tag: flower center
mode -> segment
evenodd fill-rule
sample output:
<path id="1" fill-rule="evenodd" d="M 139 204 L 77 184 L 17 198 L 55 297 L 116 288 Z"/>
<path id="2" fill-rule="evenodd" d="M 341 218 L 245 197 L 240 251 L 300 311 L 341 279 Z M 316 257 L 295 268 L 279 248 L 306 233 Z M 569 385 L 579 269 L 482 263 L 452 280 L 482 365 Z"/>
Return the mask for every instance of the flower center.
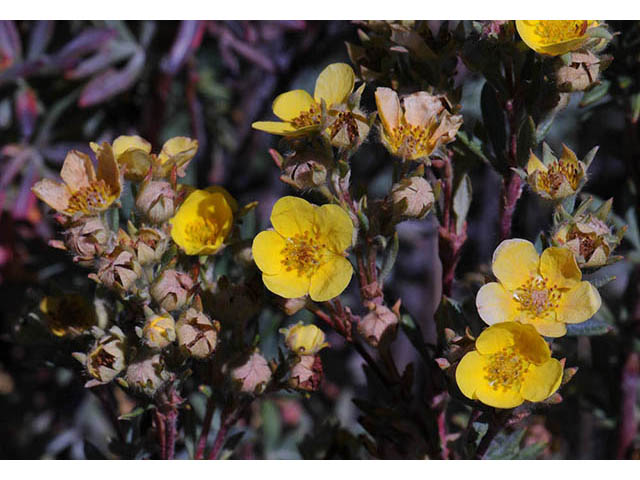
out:
<path id="1" fill-rule="evenodd" d="M 320 113 L 320 109 L 318 105 L 313 105 L 306 111 L 301 112 L 298 116 L 289 121 L 292 126 L 297 129 L 318 125 L 320 124 L 321 118 Z"/>
<path id="2" fill-rule="evenodd" d="M 558 289 L 557 285 L 551 285 L 545 277 L 536 276 L 531 278 L 518 289 L 514 293 L 514 299 L 519 303 L 518 310 L 527 313 L 530 317 L 537 318 L 543 318 L 559 307 L 558 303 L 561 297 L 561 293 Z"/>
<path id="3" fill-rule="evenodd" d="M 528 370 L 529 364 L 522 356 L 520 356 L 513 346 L 509 347 L 505 347 L 501 350 L 489 356 L 489 362 L 484 368 L 485 378 L 494 390 L 502 389 L 504 391 L 520 387 L 524 377 Z"/>
<path id="4" fill-rule="evenodd" d="M 90 361 L 91 373 L 97 378 L 99 378 L 99 367 L 113 368 L 115 363 L 116 359 L 114 355 L 106 351 L 103 346 L 99 346 L 97 350 L 91 353 L 90 357 Z"/>
<path id="5" fill-rule="evenodd" d="M 390 135 L 390 142 L 393 150 L 397 152 L 404 157 L 412 157 L 427 156 L 433 151 L 433 147 L 430 141 L 432 132 L 432 129 L 421 126 L 412 125 L 403 120 L 399 126 L 393 129 Z"/>
<path id="6" fill-rule="evenodd" d="M 218 224 L 210 219 L 207 218 L 197 217 L 190 222 L 185 228 L 185 233 L 190 241 L 198 245 L 214 245 L 218 241 L 220 234 L 220 228 Z"/>
<path id="7" fill-rule="evenodd" d="M 320 265 L 325 254 L 326 248 L 326 244 L 318 242 L 319 235 L 312 236 L 307 230 L 302 234 L 296 234 L 295 236 L 287 238 L 285 247 L 280 251 L 283 258 L 281 262 L 288 272 L 293 270 L 297 271 L 298 276 L 304 276 L 311 277 Z"/>
<path id="8" fill-rule="evenodd" d="M 580 231 L 574 228 L 567 236 L 567 240 L 569 241 L 577 239 L 579 243 L 579 252 L 582 257 L 588 260 L 588 259 L 599 246 L 607 247 L 603 240 L 599 238 L 596 234 L 588 234 Z"/>
<path id="9" fill-rule="evenodd" d="M 541 172 L 540 179 L 540 184 L 543 189 L 551 194 L 556 193 L 565 180 L 568 182 L 572 190 L 577 190 L 581 175 L 581 170 L 576 162 L 569 162 L 555 161 L 548 166 L 547 172 Z"/>
<path id="10" fill-rule="evenodd" d="M 72 195 L 65 213 L 73 214 L 80 212 L 85 214 L 89 214 L 105 210 L 108 208 L 115 199 L 111 189 L 103 179 L 92 181 L 88 186 L 81 188 Z"/>
<path id="11" fill-rule="evenodd" d="M 538 35 L 545 44 L 555 44 L 579 38 L 585 35 L 588 25 L 588 21 L 584 20 L 563 20 L 559 21 L 549 20 L 540 20 L 536 22 L 535 30 L 535 34 Z"/>

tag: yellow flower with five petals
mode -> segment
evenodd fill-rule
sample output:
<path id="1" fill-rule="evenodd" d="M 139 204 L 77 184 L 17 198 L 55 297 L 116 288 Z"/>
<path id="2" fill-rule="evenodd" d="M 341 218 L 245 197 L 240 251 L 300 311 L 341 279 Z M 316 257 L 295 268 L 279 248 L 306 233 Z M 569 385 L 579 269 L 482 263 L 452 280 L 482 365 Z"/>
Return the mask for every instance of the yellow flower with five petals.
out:
<path id="1" fill-rule="evenodd" d="M 553 56 L 562 55 L 571 51 L 578 50 L 584 46 L 589 39 L 588 30 L 591 27 L 597 26 L 597 22 L 588 20 L 516 20 L 516 27 L 519 34 L 525 44 L 538 53 Z"/>
<path id="2" fill-rule="evenodd" d="M 492 270 L 498 281 L 485 284 L 477 293 L 476 304 L 480 317 L 489 325 L 505 322 L 517 322 L 533 325 L 540 334 L 549 337 L 560 337 L 566 334 L 566 324 L 574 324 L 586 321 L 598 311 L 601 305 L 601 298 L 596 288 L 587 281 L 582 281 L 582 274 L 571 251 L 567 248 L 557 247 L 546 248 L 540 257 L 533 244 L 523 239 L 510 239 L 504 241 L 498 246 L 493 255 Z"/>
<path id="3" fill-rule="evenodd" d="M 551 352 L 547 344 L 531 325 L 523 325 L 512 321 L 491 326 L 483 331 L 476 340 L 475 349 L 464 356 L 458 365 L 456 371 L 456 381 L 462 393 L 469 399 L 478 400 L 487 405 L 504 409 L 517 407 L 525 401 L 538 402 L 547 399 L 559 388 L 563 375 L 562 363 L 551 357 Z"/>
<path id="4" fill-rule="evenodd" d="M 355 82 L 355 74 L 349 65 L 342 63 L 334 63 L 326 67 L 317 78 L 313 97 L 307 92 L 301 89 L 289 91 L 279 95 L 274 101 L 272 107 L 274 114 L 283 121 L 261 121 L 252 123 L 252 127 L 272 134 L 290 136 L 300 136 L 321 129 L 321 104 L 324 100 L 327 109 L 346 102 L 353 91 Z"/>
<path id="5" fill-rule="evenodd" d="M 287 196 L 278 200 L 272 209 L 271 220 L 274 230 L 261 231 L 254 239 L 252 249 L 254 260 L 261 271 L 264 284 L 272 292 L 285 298 L 297 298 L 308 294 L 312 300 L 320 302 L 329 300 L 341 294 L 350 282 L 353 272 L 353 267 L 345 257 L 345 251 L 351 246 L 354 228 L 351 219 L 344 209 L 339 206 L 329 204 L 318 207 L 300 198 Z"/>

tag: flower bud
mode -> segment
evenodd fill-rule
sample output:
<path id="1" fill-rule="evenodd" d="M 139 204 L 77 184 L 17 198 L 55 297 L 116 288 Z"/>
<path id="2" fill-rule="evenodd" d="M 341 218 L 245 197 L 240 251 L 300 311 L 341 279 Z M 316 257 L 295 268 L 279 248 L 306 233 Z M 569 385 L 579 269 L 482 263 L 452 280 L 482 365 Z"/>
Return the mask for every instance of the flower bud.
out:
<path id="1" fill-rule="evenodd" d="M 526 169 L 528 184 L 537 194 L 547 199 L 557 201 L 576 194 L 586 181 L 586 171 L 598 148 L 591 150 L 583 162 L 578 160 L 574 152 L 564 145 L 562 153 L 559 159 L 553 154 L 547 145 L 543 143 L 543 161 L 539 160 L 537 156 L 531 153 Z"/>
<path id="2" fill-rule="evenodd" d="M 600 71 L 600 59 L 590 51 L 580 51 L 571 53 L 571 62 L 567 65 L 560 61 L 556 73 L 556 83 L 560 91 L 567 92 L 585 91 L 590 87 L 598 82 Z"/>
<path id="3" fill-rule="evenodd" d="M 40 311 L 44 314 L 48 327 L 53 334 L 59 337 L 65 336 L 74 337 L 87 333 L 89 329 L 97 323 L 97 318 L 95 309 L 87 301 L 82 295 L 74 294 L 57 296 L 45 296 L 40 303 Z"/>
<path id="4" fill-rule="evenodd" d="M 110 382 L 125 368 L 125 336 L 121 329 L 115 326 L 99 338 L 87 355 L 75 355 L 75 357 L 84 362 L 88 373 L 93 379 L 84 386 L 89 387 Z"/>
<path id="5" fill-rule="evenodd" d="M 620 229 L 614 234 L 610 225 L 606 222 L 611 206 L 611 200 L 606 202 L 595 212 L 586 212 L 586 206 L 592 202 L 587 199 L 577 210 L 575 215 L 566 219 L 557 226 L 552 235 L 552 241 L 554 245 L 569 248 L 573 253 L 580 268 L 594 268 L 603 266 L 613 263 L 618 259 L 611 255 L 622 240 L 626 227 Z"/>
<path id="6" fill-rule="evenodd" d="M 289 329 L 282 329 L 279 331 L 285 335 L 285 342 L 290 350 L 297 355 L 315 355 L 322 349 L 329 345 L 325 340 L 325 336 L 323 331 L 313 324 L 304 325 L 300 322 Z"/>
<path id="7" fill-rule="evenodd" d="M 191 291 L 194 286 L 193 282 L 188 275 L 172 269 L 169 269 L 164 271 L 151 287 L 150 292 L 153 298 L 161 307 L 169 312 L 183 308 L 187 303 L 191 295 Z"/>
<path id="8" fill-rule="evenodd" d="M 418 219 L 424 218 L 429 211 L 434 201 L 433 189 L 427 180 L 419 176 L 414 176 L 404 179 L 394 185 L 391 192 L 393 204 L 394 215 L 398 217 L 406 217 Z"/>
<path id="9" fill-rule="evenodd" d="M 271 379 L 272 373 L 270 368 L 266 360 L 261 354 L 256 351 L 250 355 L 246 361 L 240 366 L 232 370 L 231 377 L 239 387 L 241 391 L 249 393 L 261 393 L 264 389 Z"/>
<path id="10" fill-rule="evenodd" d="M 172 316 L 168 314 L 159 315 L 155 314 L 151 314 L 147 319 L 142 330 L 142 339 L 147 346 L 153 349 L 163 349 L 173 342 L 176 338 L 176 327 L 175 322 Z"/>
<path id="11" fill-rule="evenodd" d="M 288 316 L 292 316 L 301 310 L 304 309 L 309 300 L 307 295 L 302 297 L 294 298 L 289 298 L 277 297 L 276 301 L 283 312 Z"/>
<path id="12" fill-rule="evenodd" d="M 372 347 L 377 348 L 384 336 L 390 339 L 394 339 L 399 321 L 399 316 L 385 305 L 375 304 L 369 304 L 370 312 L 362 318 L 358 325 L 358 331 Z"/>
<path id="13" fill-rule="evenodd" d="M 141 265 L 160 262 L 170 243 L 169 237 L 163 232 L 157 229 L 149 227 L 142 227 L 137 232 L 135 245 L 138 261 Z"/>
<path id="14" fill-rule="evenodd" d="M 327 171 L 326 167 L 320 163 L 313 161 L 305 161 L 305 162 L 293 164 L 288 166 L 284 169 L 280 178 L 282 181 L 300 190 L 304 190 L 318 187 L 326 183 Z"/>
<path id="15" fill-rule="evenodd" d="M 153 396 L 157 390 L 163 386 L 170 377 L 169 373 L 164 369 L 164 361 L 159 353 L 139 357 L 129 364 L 125 374 L 125 380 L 129 387 L 133 389 L 149 396 Z"/>
<path id="16" fill-rule="evenodd" d="M 176 330 L 178 342 L 181 348 L 191 356 L 198 358 L 206 358 L 214 352 L 216 347 L 219 328 L 218 322 L 213 322 L 204 314 L 193 308 L 189 308 L 180 318 L 176 325 Z"/>
<path id="17" fill-rule="evenodd" d="M 290 373 L 289 384 L 292 388 L 308 391 L 314 391 L 318 389 L 323 377 L 323 367 L 320 357 L 316 355 L 303 355 L 298 358 Z"/>
<path id="18" fill-rule="evenodd" d="M 159 224 L 167 221 L 174 215 L 176 194 L 169 182 L 165 181 L 151 181 L 144 183 L 136 199 L 136 206 L 151 223 Z"/>
<path id="19" fill-rule="evenodd" d="M 107 242 L 109 238 L 108 231 L 102 221 L 99 217 L 84 217 L 72 223 L 70 227 L 64 232 L 67 244 L 76 255 L 74 261 L 88 261 L 102 254 L 107 248 Z"/>
<path id="20" fill-rule="evenodd" d="M 120 247 L 116 247 L 110 254 L 100 259 L 99 268 L 97 277 L 101 283 L 110 288 L 118 290 L 131 291 L 136 281 L 142 273 L 140 266 L 132 253 Z"/>

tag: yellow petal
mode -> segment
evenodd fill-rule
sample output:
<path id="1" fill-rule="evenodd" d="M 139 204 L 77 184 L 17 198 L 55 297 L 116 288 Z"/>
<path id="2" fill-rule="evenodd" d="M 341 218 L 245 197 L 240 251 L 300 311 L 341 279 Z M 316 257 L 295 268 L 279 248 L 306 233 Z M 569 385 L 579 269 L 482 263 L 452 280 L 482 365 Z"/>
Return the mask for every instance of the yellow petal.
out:
<path id="1" fill-rule="evenodd" d="M 297 234 L 308 232 L 313 232 L 315 225 L 315 211 L 317 207 L 300 198 L 291 196 L 286 196 L 279 199 L 274 205 L 271 215 L 271 222 L 275 230 L 284 237 L 292 237 Z"/>
<path id="2" fill-rule="evenodd" d="M 580 282 L 582 275 L 573 254 L 569 249 L 560 247 L 551 247 L 544 250 L 541 256 L 540 263 L 540 274 L 549 280 L 550 286 L 556 286 L 563 289 L 568 288 L 573 288 Z"/>
<path id="3" fill-rule="evenodd" d="M 150 153 L 151 149 L 151 144 L 140 136 L 118 136 L 113 142 L 112 146 L 114 154 L 116 158 L 124 153 L 129 150 L 140 150 L 146 153 Z"/>
<path id="4" fill-rule="evenodd" d="M 482 355 L 489 355 L 498 352 L 504 348 L 514 345 L 514 336 L 512 332 L 509 328 L 504 328 L 505 323 L 491 326 L 483 331 L 476 340 L 476 348 Z"/>
<path id="5" fill-rule="evenodd" d="M 179 167 L 184 165 L 194 157 L 198 149 L 198 144 L 197 140 L 182 136 L 180 137 L 174 137 L 168 140 L 164 143 L 161 151 L 158 157 L 159 164 L 164 164 L 171 161 Z"/>
<path id="6" fill-rule="evenodd" d="M 528 175 L 532 175 L 534 172 L 538 171 L 543 172 L 547 172 L 548 168 L 543 164 L 535 154 L 531 153 L 526 167 L 526 171 Z"/>
<path id="7" fill-rule="evenodd" d="M 60 212 L 64 212 L 68 208 L 71 195 L 69 189 L 64 184 L 45 178 L 36 183 L 31 189 L 35 196 L 55 210 Z"/>
<path id="8" fill-rule="evenodd" d="M 304 275 L 298 275 L 297 271 L 294 270 L 290 271 L 283 270 L 279 273 L 274 275 L 270 275 L 263 273 L 262 277 L 265 287 L 272 292 L 284 298 L 297 298 L 306 295 L 309 291 L 309 285 L 310 281 L 308 277 Z"/>
<path id="9" fill-rule="evenodd" d="M 485 376 L 484 369 L 486 365 L 486 358 L 476 351 L 471 351 L 464 356 L 458 365 L 455 372 L 456 380 L 461 392 L 468 398 L 474 400 L 477 398 L 475 394 L 477 388 L 480 383 L 485 382 L 484 377 Z"/>
<path id="10" fill-rule="evenodd" d="M 528 361 L 539 365 L 545 363 L 551 356 L 550 348 L 546 342 L 541 336 L 533 325 L 529 324 L 511 323 L 504 324 L 504 328 L 509 328 L 514 336 L 515 347 L 519 354 L 526 358 Z"/>
<path id="11" fill-rule="evenodd" d="M 343 257 L 335 254 L 332 259 L 318 269 L 311 278 L 309 292 L 311 299 L 317 302 L 327 301 L 336 297 L 344 291 L 350 282 L 353 272 L 353 268 L 349 261 Z"/>
<path id="12" fill-rule="evenodd" d="M 285 248 L 286 242 L 282 236 L 274 231 L 268 230 L 260 232 L 254 239 L 252 246 L 252 252 L 254 260 L 259 269 L 263 272 L 271 275 L 279 273 L 283 269 L 281 251 Z"/>
<path id="13" fill-rule="evenodd" d="M 530 365 L 521 388 L 521 394 L 527 400 L 534 402 L 539 402 L 545 400 L 557 391 L 561 383 L 563 372 L 562 364 L 556 359 L 551 358 L 546 362 L 541 365 Z"/>
<path id="14" fill-rule="evenodd" d="M 507 409 L 514 408 L 522 404 L 524 400 L 519 390 L 515 388 L 505 390 L 501 388 L 495 389 L 488 384 L 488 382 L 482 382 L 476 390 L 476 397 L 484 404 L 497 408 Z"/>
<path id="15" fill-rule="evenodd" d="M 516 20 L 516 27 L 519 34 L 522 39 L 530 48 L 539 53 L 553 56 L 562 55 L 570 51 L 577 50 L 584 44 L 587 39 L 586 35 L 564 41 L 551 42 L 537 34 L 535 30 L 539 20 Z M 588 25 L 593 24 L 590 21 Z"/>
<path id="16" fill-rule="evenodd" d="M 601 298 L 597 289 L 590 283 L 585 281 L 580 283 L 574 288 L 563 294 L 561 298 L 557 309 L 558 321 L 565 323 L 580 323 L 585 321 L 592 317 L 599 309 L 601 305 Z"/>
<path id="17" fill-rule="evenodd" d="M 314 95 L 315 102 L 320 103 L 323 99 L 328 107 L 335 104 L 344 103 L 353 91 L 355 80 L 355 75 L 352 68 L 348 65 L 344 63 L 335 63 L 329 65 L 321 72 L 316 81 Z"/>
<path id="18" fill-rule="evenodd" d="M 514 299 L 512 293 L 508 291 L 500 284 L 496 282 L 491 282 L 481 287 L 476 296 L 476 304 L 478 312 L 483 321 L 489 325 L 515 320 L 518 315 L 518 304 Z"/>
<path id="19" fill-rule="evenodd" d="M 337 205 L 331 204 L 326 204 L 316 209 L 316 224 L 323 241 L 331 251 L 338 254 L 342 253 L 351 246 L 354 228 L 351 218 L 343 208 Z"/>
<path id="20" fill-rule="evenodd" d="M 274 101 L 272 106 L 274 114 L 282 120 L 289 121 L 297 117 L 302 113 L 307 111 L 316 104 L 309 93 L 303 90 L 292 90 L 279 95 Z"/>
<path id="21" fill-rule="evenodd" d="M 557 321 L 551 320 L 545 320 L 541 321 L 536 321 L 531 323 L 538 333 L 546 337 L 557 338 L 564 336 L 566 333 L 566 328 L 565 324 Z"/>
<path id="22" fill-rule="evenodd" d="M 252 128 L 259 130 L 264 131 L 268 133 L 279 135 L 285 135 L 295 133 L 296 129 L 288 122 L 266 121 L 260 121 L 252 123 Z"/>
<path id="23" fill-rule="evenodd" d="M 529 241 L 521 239 L 509 239 L 502 242 L 496 249 L 493 256 L 492 267 L 493 273 L 507 290 L 514 290 L 520 287 L 532 276 L 536 275 L 538 271 L 539 257 L 534 245 Z"/>
<path id="24" fill-rule="evenodd" d="M 388 132 L 392 131 L 400 125 L 402 114 L 400 103 L 397 93 L 392 89 L 385 87 L 377 87 L 375 94 L 375 98 L 379 116 L 383 124 L 384 129 Z"/>
<path id="25" fill-rule="evenodd" d="M 102 180 L 110 187 L 113 194 L 119 197 L 121 190 L 121 180 L 118 165 L 111 146 L 105 142 L 99 148 L 96 153 L 97 159 L 97 179 Z"/>
<path id="26" fill-rule="evenodd" d="M 426 126 L 426 125 L 430 119 L 434 119 L 444 108 L 441 101 L 436 97 L 424 92 L 418 92 L 404 98 L 403 102 L 405 111 L 405 118 L 408 123 L 414 126 Z"/>
<path id="27" fill-rule="evenodd" d="M 75 150 L 68 152 L 65 159 L 61 170 L 60 175 L 63 180 L 74 193 L 81 188 L 89 186 L 89 183 L 95 180 L 95 173 L 93 165 L 90 158 L 85 154 Z"/>

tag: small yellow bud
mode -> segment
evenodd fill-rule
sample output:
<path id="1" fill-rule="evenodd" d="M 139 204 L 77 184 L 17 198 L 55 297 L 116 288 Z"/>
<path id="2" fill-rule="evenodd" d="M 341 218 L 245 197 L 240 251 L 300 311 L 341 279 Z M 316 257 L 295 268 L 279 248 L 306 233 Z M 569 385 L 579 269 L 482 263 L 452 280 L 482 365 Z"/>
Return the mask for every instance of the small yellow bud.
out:
<path id="1" fill-rule="evenodd" d="M 314 325 L 303 325 L 301 322 L 288 329 L 282 329 L 279 331 L 286 336 L 285 341 L 289 349 L 297 355 L 314 355 L 329 345 L 325 340 L 324 332 Z"/>

